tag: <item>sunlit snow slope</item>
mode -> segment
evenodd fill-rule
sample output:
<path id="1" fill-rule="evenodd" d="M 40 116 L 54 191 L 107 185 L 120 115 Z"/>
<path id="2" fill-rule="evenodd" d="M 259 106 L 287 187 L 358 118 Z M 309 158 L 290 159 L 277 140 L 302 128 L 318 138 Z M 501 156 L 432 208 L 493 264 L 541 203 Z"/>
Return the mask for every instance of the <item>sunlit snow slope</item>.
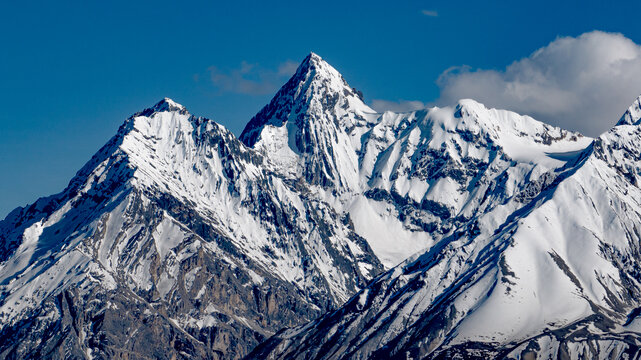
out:
<path id="1" fill-rule="evenodd" d="M 449 345 L 496 344 L 515 350 L 524 339 L 542 338 L 543 328 L 558 329 L 597 313 L 607 319 L 592 326 L 601 329 L 620 311 L 626 316 L 634 306 L 636 283 L 624 275 L 636 271 L 634 246 L 636 210 L 636 131 L 639 115 L 638 100 L 614 131 L 595 140 L 504 110 L 489 109 L 473 100 L 462 100 L 452 106 L 404 113 L 375 113 L 335 69 L 313 52 L 303 60 L 295 74 L 248 124 L 239 138 L 213 121 L 190 114 L 183 106 L 167 98 L 126 120 L 114 137 L 78 172 L 64 191 L 13 211 L 0 224 L 0 340 L 0 358 L 174 358 L 239 359 L 282 328 L 300 326 L 330 311 L 326 317 L 273 338 L 258 349 L 265 354 L 348 356 L 444 354 Z M 508 331 L 500 324 L 517 317 L 516 313 L 541 315 L 523 318 Z M 500 317 L 481 334 L 478 329 L 498 308 Z M 322 321 L 349 324 L 350 328 L 322 326 Z M 632 331 L 637 324 L 633 321 L 616 334 Z M 341 311 L 332 313 L 354 295 Z M 582 239 L 594 233 L 591 243 Z M 616 291 L 629 287 L 625 296 Z"/>
<path id="2" fill-rule="evenodd" d="M 427 252 L 414 256 L 382 275 L 346 303 L 342 308 L 299 328 L 283 331 L 254 351 L 255 357 L 336 359 L 357 358 L 403 358 L 624 359 L 638 358 L 640 349 L 641 267 L 641 188 L 641 132 L 639 106 L 640 97 L 629 109 L 614 128 L 593 141 L 589 147 L 562 166 L 539 177 L 546 180 L 525 183 L 515 195 L 466 223 Z"/>
<path id="3" fill-rule="evenodd" d="M 309 197 L 308 185 L 283 178 L 258 153 L 246 147 L 227 130 L 212 121 L 190 115 L 183 107 L 166 98 L 155 106 L 129 118 L 112 138 L 76 176 L 62 193 L 41 199 L 29 207 L 15 209 L 0 225 L 0 339 L 0 353 L 8 357 L 135 357 L 180 356 L 202 358 L 240 358 L 263 339 L 282 327 L 303 323 L 340 304 L 383 269 L 381 264 L 343 216 L 325 203 Z"/>
<path id="4" fill-rule="evenodd" d="M 408 113 L 390 113 L 378 114 L 364 104 L 358 91 L 350 87 L 336 70 L 312 52 L 303 62 L 294 76 L 281 88 L 272 101 L 249 122 L 240 138 L 247 145 L 256 149 L 287 178 L 304 180 L 313 186 L 314 195 L 332 204 L 337 211 L 348 214 L 358 234 L 366 239 L 380 260 L 388 267 L 398 264 L 410 255 L 427 248 L 469 219 L 507 200 L 527 183 L 538 179 L 548 171 L 562 166 L 590 144 L 590 139 L 508 111 L 489 109 L 471 100 L 462 100 L 452 108 L 434 108 Z"/>

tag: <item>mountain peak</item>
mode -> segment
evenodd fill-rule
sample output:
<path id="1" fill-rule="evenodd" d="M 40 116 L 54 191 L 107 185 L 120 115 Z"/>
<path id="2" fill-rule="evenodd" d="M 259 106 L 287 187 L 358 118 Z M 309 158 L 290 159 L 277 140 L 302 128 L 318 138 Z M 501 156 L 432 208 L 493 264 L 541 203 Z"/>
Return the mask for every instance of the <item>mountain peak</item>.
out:
<path id="1" fill-rule="evenodd" d="M 638 125 L 641 121 L 641 94 L 632 104 L 623 115 L 620 119 L 616 125 Z"/>
<path id="2" fill-rule="evenodd" d="M 280 127 L 290 119 L 293 120 L 303 113 L 314 113 L 314 118 L 326 111 L 331 112 L 337 106 L 346 109 L 354 107 L 374 113 L 362 101 L 362 93 L 350 87 L 341 74 L 333 67 L 314 52 L 310 52 L 302 61 L 294 74 L 280 89 L 268 105 L 263 108 L 246 126 L 239 138 L 247 145 L 251 147 L 259 140 L 261 132 L 264 126 L 269 125 Z"/>
<path id="3" fill-rule="evenodd" d="M 338 87 L 345 86 L 349 87 L 349 86 L 340 73 L 332 66 L 316 53 L 310 52 L 303 60 L 297 69 L 296 73 L 292 78 L 299 82 L 304 82 L 307 80 L 311 80 L 315 82 L 327 82 L 328 80 Z"/>
<path id="4" fill-rule="evenodd" d="M 354 149 L 360 145 L 360 136 L 353 135 L 356 128 L 365 129 L 369 124 L 367 118 L 376 112 L 363 103 L 361 93 L 350 87 L 339 72 L 315 53 L 309 53 L 301 63 L 296 72 L 280 89 L 270 102 L 247 124 L 239 139 L 248 147 L 256 147 L 277 164 L 290 164 L 282 168 L 293 169 L 293 173 L 303 176 L 311 184 L 344 189 L 357 187 L 358 180 L 357 171 L 358 158 Z"/>
<path id="5" fill-rule="evenodd" d="M 144 110 L 139 114 L 145 116 L 149 116 L 154 113 L 169 112 L 177 112 L 181 114 L 188 114 L 187 109 L 182 105 L 167 97 L 165 97 L 153 106 Z"/>
<path id="6" fill-rule="evenodd" d="M 488 108 L 483 104 L 477 101 L 472 99 L 460 99 L 455 106 L 455 117 L 461 117 L 465 113 L 469 113 L 470 111 L 474 112 L 478 112 L 480 110 L 485 110 Z"/>
<path id="7" fill-rule="evenodd" d="M 314 52 L 310 52 L 303 60 L 300 64 L 296 72 L 297 75 L 305 74 L 312 71 L 322 76 L 335 77 L 339 78 L 344 81 L 342 75 L 332 66 L 327 62 L 320 56 Z"/>
<path id="8" fill-rule="evenodd" d="M 324 61 L 321 56 L 313 52 L 310 52 L 303 61 L 303 63 L 308 62 L 319 63 Z"/>

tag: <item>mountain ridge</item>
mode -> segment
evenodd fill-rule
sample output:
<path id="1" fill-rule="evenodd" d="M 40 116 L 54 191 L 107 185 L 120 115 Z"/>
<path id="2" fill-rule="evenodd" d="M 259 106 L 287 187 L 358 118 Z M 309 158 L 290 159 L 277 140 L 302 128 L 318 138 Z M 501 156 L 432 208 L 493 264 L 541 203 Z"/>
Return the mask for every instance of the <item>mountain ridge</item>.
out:
<path id="1" fill-rule="evenodd" d="M 390 358 L 511 358 L 577 356 L 596 358 L 625 358 L 639 353 L 636 310 L 640 299 L 637 269 L 633 259 L 637 258 L 639 238 L 635 229 L 641 216 L 640 207 L 641 192 L 635 174 L 639 166 L 627 160 L 628 167 L 619 165 L 627 159 L 638 159 L 639 126 L 617 126 L 595 140 L 577 159 L 561 169 L 560 174 L 524 207 L 514 212 L 496 231 L 477 234 L 461 233 L 453 235 L 423 254 L 412 257 L 397 267 L 380 276 L 338 310 L 297 329 L 285 330 L 257 348 L 249 358 L 301 358 L 307 356 L 323 359 L 363 358 L 384 356 Z M 600 220 L 603 214 L 613 212 L 611 222 Z M 546 279 L 535 278 L 547 273 Z M 491 212 L 480 217 L 493 217 Z"/>
<path id="2" fill-rule="evenodd" d="M 361 336 L 359 324 L 341 339 L 324 327 L 313 328 L 330 319 L 339 324 L 356 309 L 378 316 L 376 301 L 388 301 L 387 293 L 401 300 L 414 293 L 438 297 L 437 285 L 454 289 L 469 286 L 455 274 L 475 274 L 474 256 L 490 253 L 486 269 L 517 292 L 519 261 L 502 257 L 520 220 L 550 201 L 550 193 L 576 179 L 588 190 L 586 178 L 574 174 L 589 160 L 605 178 L 613 177 L 621 189 L 639 180 L 636 164 L 621 160 L 637 158 L 635 128 L 622 125 L 597 141 L 505 110 L 490 109 L 472 100 L 461 100 L 454 107 L 433 108 L 404 113 L 376 113 L 331 65 L 313 52 L 306 57 L 292 77 L 248 124 L 239 138 L 215 121 L 190 114 L 185 107 L 167 98 L 125 120 L 118 131 L 74 177 L 64 191 L 11 212 L 0 224 L 0 336 L 11 341 L 0 345 L 0 357 L 85 358 L 129 357 L 239 359 L 263 342 L 251 356 L 283 353 L 305 356 L 285 346 L 290 339 L 314 339 L 325 345 L 325 334 L 336 340 Z M 583 273 L 575 274 L 576 259 L 555 248 L 543 258 L 569 284 L 599 283 Z M 625 246 L 607 249 L 614 268 L 626 274 L 637 271 L 619 255 Z M 427 319 L 419 307 L 431 305 L 414 299 L 418 319 Z M 400 337 L 393 343 L 399 357 L 407 341 Z M 411 320 L 390 317 L 397 331 Z M 417 344 L 426 338 L 419 328 L 411 335 Z M 604 310 L 614 306 L 589 298 Z M 380 326 L 367 326 L 374 339 Z M 440 299 L 458 299 L 453 292 Z M 410 348 L 411 354 L 423 354 L 419 348 Z M 307 355 L 318 349 L 311 343 Z M 602 289 L 617 288 L 610 283 Z"/>
<path id="3" fill-rule="evenodd" d="M 175 341 L 190 345 L 189 353 L 202 357 L 240 357 L 254 344 L 286 323 L 315 317 L 324 309 L 340 304 L 358 284 L 363 284 L 380 265 L 364 243 L 322 203 L 301 202 L 303 188 L 285 183 L 268 168 L 260 170 L 261 156 L 248 149 L 229 131 L 212 121 L 190 115 L 183 107 L 166 99 L 127 119 L 116 134 L 81 170 L 61 194 L 40 201 L 30 208 L 15 211 L 1 223 L 3 245 L 9 244 L 0 268 L 3 289 L 0 309 L 5 337 L 23 327 L 18 319 L 34 319 L 30 309 L 38 313 L 37 303 L 45 303 L 56 309 L 46 325 L 55 328 L 68 320 L 77 328 L 106 321 L 71 318 L 53 299 L 61 291 L 67 295 L 76 284 L 83 289 L 81 298 L 117 296 L 127 292 L 147 307 L 144 318 L 155 319 L 159 312 L 152 304 L 159 303 L 160 312 L 170 312 L 179 318 L 171 320 L 161 316 L 157 325 L 166 330 L 149 337 L 170 345 Z M 90 341 L 99 356 L 115 357 L 114 349 L 103 347 L 102 333 L 83 329 L 95 337 L 88 340 L 69 330 L 63 332 L 72 349 L 89 349 L 84 341 Z M 0 352 L 28 355 L 19 351 L 41 351 L 43 345 L 25 340 L 6 345 Z M 111 328 L 112 341 L 127 349 L 127 334 Z M 129 300 L 122 299 L 116 302 L 124 315 L 136 308 Z M 129 351 L 147 351 L 139 343 L 129 344 Z M 235 294 L 236 299 L 220 300 L 221 292 Z M 36 215 L 23 226 L 15 225 L 32 213 Z M 222 275 L 237 279 L 220 282 Z M 89 314 L 100 310 L 89 307 L 84 310 Z M 90 304 L 76 300 L 82 309 Z M 68 274 L 61 277 L 38 274 Z M 224 325 L 230 319 L 236 319 L 232 325 Z M 168 354 L 179 350 L 166 348 Z"/>

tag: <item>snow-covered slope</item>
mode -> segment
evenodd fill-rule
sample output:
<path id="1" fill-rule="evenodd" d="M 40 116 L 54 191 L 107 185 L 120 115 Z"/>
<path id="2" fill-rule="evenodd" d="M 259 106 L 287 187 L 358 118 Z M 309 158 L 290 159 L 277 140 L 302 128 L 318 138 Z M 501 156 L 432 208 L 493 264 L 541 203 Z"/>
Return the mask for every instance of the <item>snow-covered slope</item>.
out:
<path id="1" fill-rule="evenodd" d="M 364 104 L 361 95 L 346 83 L 339 72 L 313 52 L 303 62 L 295 74 L 276 95 L 247 125 L 240 138 L 245 144 L 254 148 L 285 177 L 310 184 L 315 196 L 332 204 L 338 213 L 348 214 L 358 234 L 366 239 L 384 265 L 391 267 L 418 251 L 426 249 L 472 216 L 508 199 L 528 181 L 534 181 L 551 169 L 561 166 L 588 145 L 592 139 L 541 123 L 529 117 L 502 110 L 489 109 L 471 100 L 462 100 L 454 108 L 435 108 L 400 114 L 388 112 L 379 115 Z M 396 239 L 392 244 L 388 239 L 392 236 Z"/>
<path id="2" fill-rule="evenodd" d="M 159 343 L 153 350 L 159 354 L 236 358 L 245 354 L 261 340 L 282 327 L 302 323 L 340 304 L 382 269 L 366 242 L 355 234 L 347 221 L 327 204 L 307 197 L 307 185 L 283 178 L 253 150 L 246 147 L 227 130 L 212 121 L 190 115 L 183 107 L 167 98 L 151 108 L 132 116 L 77 175 L 63 193 L 38 200 L 32 207 L 15 209 L 0 225 L 0 308 L 1 338 L 0 353 L 13 357 L 51 356 L 50 352 L 70 351 L 59 356 L 151 356 L 149 343 Z M 42 332 L 56 333 L 42 342 Z"/>
<path id="3" fill-rule="evenodd" d="M 517 195 L 466 223 L 425 253 L 413 257 L 379 277 L 339 309 L 302 327 L 283 331 L 254 351 L 255 357 L 336 359 L 351 358 L 566 358 L 625 359 L 639 357 L 641 330 L 638 317 L 641 306 L 641 230 L 641 191 L 639 187 L 641 172 L 641 128 L 638 124 L 638 100 L 615 127 L 595 140 L 590 146 L 561 167 L 547 172 L 545 183 L 526 182 Z"/>
<path id="4" fill-rule="evenodd" d="M 620 119 L 617 125 L 638 125 L 641 118 L 641 97 L 640 95 L 627 110 Z"/>
<path id="5" fill-rule="evenodd" d="M 275 355 L 344 354 L 364 357 L 387 343 L 380 354 L 424 353 L 424 339 L 430 339 L 429 352 L 437 355 L 453 344 L 485 343 L 510 344 L 535 335 L 544 325 L 554 330 L 586 316 L 585 303 L 609 316 L 613 308 L 630 311 L 631 300 L 617 292 L 628 278 L 615 272 L 635 272 L 635 252 L 620 241 L 600 250 L 612 258 L 592 256 L 595 244 L 572 239 L 587 228 L 602 239 L 636 234 L 635 228 L 623 227 L 601 232 L 593 226 L 626 224 L 636 218 L 635 196 L 627 184 L 636 182 L 635 133 L 639 119 L 638 100 L 609 135 L 593 140 L 505 110 L 490 109 L 469 99 L 450 107 L 426 109 L 407 113 L 375 113 L 333 67 L 314 53 L 305 58 L 293 76 L 248 124 L 239 139 L 214 121 L 191 115 L 184 107 L 167 98 L 126 120 L 115 136 L 79 171 L 64 191 L 15 210 L 0 224 L 0 339 L 0 358 L 239 358 L 283 327 L 296 327 L 340 306 L 376 276 L 390 268 L 342 308 L 302 328 L 282 333 L 259 349 L 264 354 L 278 344 Z M 507 323 L 520 308 L 519 298 L 544 315 L 526 319 L 512 330 L 488 327 L 489 338 L 475 338 L 478 324 L 505 305 Z M 568 200 L 577 194 L 574 183 L 580 184 L 597 210 Z M 556 292 L 532 303 L 529 293 L 544 294 L 548 274 Z M 607 204 L 621 204 L 620 215 L 607 211 Z M 584 258 L 600 267 L 594 275 L 588 262 L 578 263 Z M 577 293 L 564 303 L 562 295 Z M 601 183 L 590 176 L 599 173 Z M 328 320 L 339 327 L 324 326 Z"/>
<path id="6" fill-rule="evenodd" d="M 358 159 L 356 152 L 360 146 L 360 136 L 375 120 L 378 114 L 362 102 L 362 95 L 347 84 L 340 73 L 315 54 L 311 52 L 303 61 L 293 76 L 278 92 L 268 105 L 259 112 L 247 125 L 239 138 L 248 146 L 253 147 L 267 156 L 282 171 L 292 177 L 301 177 L 311 184 L 332 190 L 336 193 L 359 190 Z"/>
<path id="7" fill-rule="evenodd" d="M 471 100 L 461 100 L 454 108 L 436 108 L 404 114 L 386 113 L 381 115 L 377 124 L 363 136 L 363 149 L 360 153 L 363 192 L 355 197 L 349 208 L 357 232 L 368 240 L 376 253 L 387 266 L 395 265 L 414 253 L 427 248 L 453 232 L 457 227 L 511 199 L 529 183 L 543 183 L 548 181 L 548 171 L 564 166 L 591 143 L 589 138 L 541 123 L 529 117 L 503 110 L 489 109 Z M 390 247 L 390 238 L 394 238 L 394 245 Z"/>

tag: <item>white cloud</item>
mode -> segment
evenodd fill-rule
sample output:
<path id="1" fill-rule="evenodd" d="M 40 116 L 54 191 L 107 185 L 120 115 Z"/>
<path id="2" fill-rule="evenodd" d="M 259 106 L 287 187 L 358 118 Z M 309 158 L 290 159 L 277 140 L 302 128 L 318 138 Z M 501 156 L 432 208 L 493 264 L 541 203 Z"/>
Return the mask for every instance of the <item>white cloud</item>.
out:
<path id="1" fill-rule="evenodd" d="M 422 14 L 426 16 L 432 17 L 436 17 L 438 16 L 438 12 L 433 10 L 425 10 L 425 9 L 421 11 Z"/>
<path id="2" fill-rule="evenodd" d="M 575 37 L 561 37 L 523 59 L 516 61 L 501 71 L 477 69 L 473 70 L 466 66 L 452 68 L 442 73 L 437 82 L 441 91 L 438 105 L 450 105 L 462 98 L 471 98 L 479 101 L 490 107 L 503 108 L 530 115 L 542 121 L 591 135 L 597 135 L 613 126 L 621 115 L 641 92 L 641 47 L 621 34 L 594 31 Z"/>
<path id="3" fill-rule="evenodd" d="M 264 95 L 274 93 L 287 79 L 293 75 L 297 68 L 298 64 L 289 60 L 282 63 L 275 69 L 270 69 L 264 68 L 259 65 L 242 61 L 238 67 L 227 71 L 222 70 L 215 66 L 208 67 L 210 79 L 214 86 L 221 92 L 255 95 Z"/>
<path id="4" fill-rule="evenodd" d="M 426 104 L 422 102 L 417 100 L 407 101 L 408 100 L 391 101 L 379 99 L 374 99 L 371 103 L 371 107 L 378 112 L 390 111 L 397 112 L 406 112 L 423 109 L 426 107 Z"/>

